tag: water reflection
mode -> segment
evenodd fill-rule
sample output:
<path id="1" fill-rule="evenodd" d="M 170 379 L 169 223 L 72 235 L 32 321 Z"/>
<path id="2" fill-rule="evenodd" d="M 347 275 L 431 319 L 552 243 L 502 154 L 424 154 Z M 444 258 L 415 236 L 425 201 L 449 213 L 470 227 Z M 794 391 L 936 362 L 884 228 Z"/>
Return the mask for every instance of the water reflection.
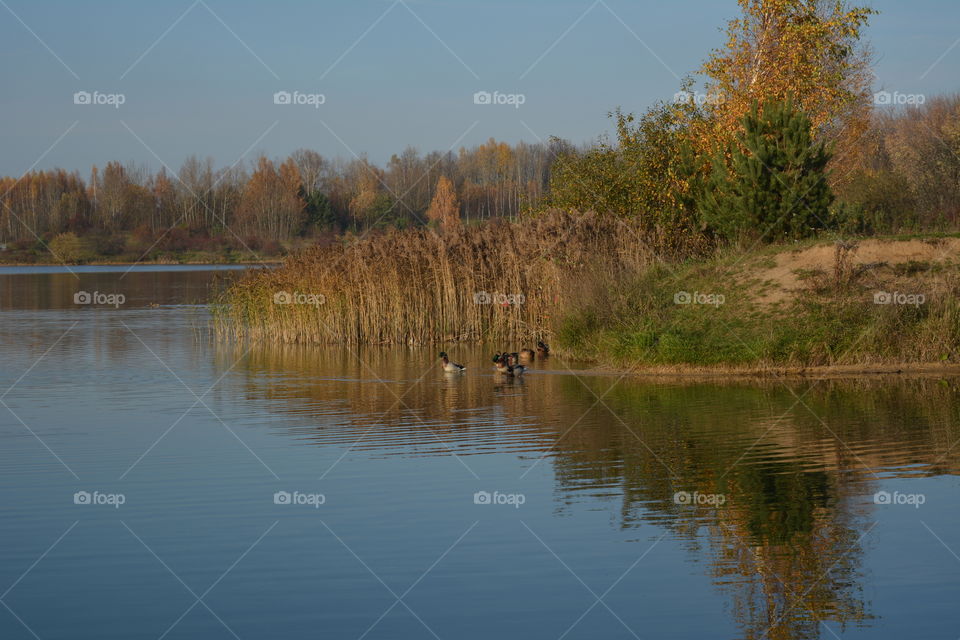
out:
<path id="1" fill-rule="evenodd" d="M 249 351 L 241 366 L 245 394 L 251 399 L 269 401 L 271 410 L 299 416 L 306 421 L 286 431 L 300 441 L 319 446 L 344 446 L 379 454 L 411 456 L 513 452 L 525 459 L 521 474 L 542 463 L 553 466 L 562 511 L 572 501 L 618 496 L 617 521 L 625 530 L 653 522 L 686 542 L 692 559 L 707 561 L 709 574 L 745 638 L 810 638 L 872 624 L 875 615 L 865 598 L 863 558 L 876 507 L 869 498 L 881 478 L 956 475 L 960 470 L 957 383 L 934 379 L 844 381 L 840 380 L 735 383 L 663 382 L 570 374 L 557 358 L 525 380 L 505 381 L 481 366 L 467 376 L 447 376 L 431 366 L 427 350 L 316 350 L 305 347 L 257 347 Z M 722 496 L 723 504 L 678 504 L 678 496 Z M 235 364 L 238 350 L 221 346 L 217 352 L 218 368 Z M 486 362 L 482 349 L 458 354 L 466 362 Z"/>
<path id="2" fill-rule="evenodd" d="M 74 298 L 79 292 L 91 293 L 98 292 L 105 296 L 119 294 L 123 296 L 122 308 L 134 308 L 167 305 L 206 304 L 215 292 L 245 267 L 237 265 L 139 265 L 135 268 L 125 265 L 106 266 L 78 266 L 69 268 L 44 266 L 0 267 L 0 310 L 57 310 L 94 309 L 98 307 L 110 307 L 112 303 L 90 304 Z"/>
<path id="3" fill-rule="evenodd" d="M 916 512 L 877 507 L 870 496 L 880 487 L 911 482 L 949 488 L 942 480 L 958 474 L 960 429 L 957 382 L 933 379 L 883 380 L 686 381 L 591 375 L 556 357 L 538 361 L 522 380 L 494 375 L 489 350 L 451 345 L 452 358 L 470 367 L 465 375 L 445 375 L 438 368 L 437 349 L 402 348 L 324 349 L 297 346 L 231 345 L 210 341 L 204 308 L 182 306 L 204 301 L 217 283 L 210 272 L 116 274 L 37 274 L 0 277 L 0 376 L 6 389 L 28 374 L 4 400 L 85 478 L 106 468 L 108 481 L 120 474 L 182 415 L 184 419 L 131 476 L 142 502 L 151 506 L 141 523 L 170 522 L 177 531 L 167 548 L 174 549 L 196 524 L 183 519 L 176 483 L 215 491 L 224 477 L 237 501 L 221 505 L 221 496 L 196 502 L 206 514 L 246 522 L 277 515 L 261 512 L 260 492 L 267 497 L 277 487 L 260 485 L 266 470 L 236 440 L 241 439 L 285 479 L 313 482 L 343 455 L 357 462 L 331 481 L 344 500 L 323 515 L 338 519 L 336 529 L 376 530 L 383 484 L 395 483 L 410 532 L 390 531 L 416 540 L 436 533 L 438 507 L 405 496 L 433 490 L 442 458 L 456 455 L 469 466 L 507 478 L 545 508 L 528 521 L 536 531 L 568 534 L 585 554 L 578 561 L 615 563 L 665 533 L 682 562 L 665 555 L 664 574 L 637 578 L 633 612 L 656 638 L 683 626 L 646 609 L 642 588 L 696 589 L 706 575 L 739 631 L 725 634 L 751 639 L 832 637 L 846 629 L 876 635 L 885 616 L 909 617 L 909 603 L 875 604 L 878 565 L 902 551 L 894 545 L 877 556 L 874 526 L 918 524 Z M 43 487 L 66 473 L 12 416 L 4 413 L 0 466 L 11 471 L 9 486 Z M 0 564 L 14 580 L 40 551 L 27 544 L 56 532 L 63 511 L 35 509 L 18 494 L 8 492 L 9 527 L 23 520 L 22 541 Z M 889 581 L 947 611 L 956 591 L 955 575 L 946 571 L 920 585 L 900 566 Z M 77 308 L 71 297 L 80 288 L 125 292 L 131 302 L 119 309 Z M 531 592 L 544 592 L 538 626 L 564 613 L 547 574 L 531 577 Z M 340 592 L 344 584 L 315 567 L 292 571 L 311 591 Z M 526 560 L 530 549 L 498 532 L 485 540 L 513 564 Z M 922 516 L 939 530 L 957 522 L 945 500 L 931 503 Z M 461 514 L 457 487 L 435 487 L 443 515 Z M 317 542 L 305 516 L 284 544 L 313 549 Z M 206 409 L 183 414 L 195 399 L 187 389 L 197 391 L 238 435 L 234 439 Z M 275 580 L 275 559 L 290 561 L 285 545 L 249 579 L 253 582 Z M 531 594 L 511 591 L 494 569 L 483 586 L 520 601 Z M 37 585 L 37 620 L 48 605 L 41 596 L 65 581 L 56 573 Z M 105 566 L 93 545 L 75 549 L 98 568 Z M 403 544 L 382 556 L 383 563 L 401 563 Z M 239 598 L 231 615 L 258 617 Z M 489 547 L 473 547 L 477 564 L 486 567 Z M 413 478 L 399 478 L 399 469 L 430 469 Z M 57 521 L 51 528 L 30 519 L 40 513 Z M 365 550 L 389 547 L 373 535 Z M 926 560 L 952 559 L 940 548 Z M 229 566 L 235 557 L 214 558 L 213 565 Z M 424 570 L 414 562 L 410 581 Z M 291 587 L 284 602 L 302 593 Z"/>

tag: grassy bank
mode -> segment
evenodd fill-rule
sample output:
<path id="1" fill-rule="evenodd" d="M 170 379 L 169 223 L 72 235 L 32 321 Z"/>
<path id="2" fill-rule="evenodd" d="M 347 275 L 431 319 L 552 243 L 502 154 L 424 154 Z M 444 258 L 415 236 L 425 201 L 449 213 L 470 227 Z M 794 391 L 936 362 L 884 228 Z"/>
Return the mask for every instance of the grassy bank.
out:
<path id="1" fill-rule="evenodd" d="M 678 256 L 692 253 L 689 246 L 671 253 L 629 222 L 600 216 L 553 213 L 518 223 L 499 223 L 455 230 L 444 235 L 422 229 L 393 232 L 307 251 L 291 258 L 279 269 L 249 274 L 228 289 L 215 307 L 216 328 L 221 337 L 298 343 L 439 344 L 460 341 L 509 341 L 520 346 L 544 338 L 558 354 L 614 367 L 656 370 L 754 370 L 837 366 L 956 362 L 960 359 L 960 239 L 953 237 L 907 237 L 838 242 L 833 239 L 747 250 L 730 247 L 684 260 Z"/>
<path id="2" fill-rule="evenodd" d="M 960 361 L 960 269 L 955 259 L 960 253 L 960 241 L 955 238 L 874 239 L 843 243 L 812 242 L 787 248 L 774 246 L 753 252 L 726 250 L 706 261 L 651 266 L 626 282 L 602 282 L 565 314 L 556 327 L 556 343 L 565 353 L 619 367 L 639 366 L 665 371 L 675 368 L 690 370 L 793 370 L 814 367 L 850 367 L 950 362 Z"/>
<path id="3" fill-rule="evenodd" d="M 14 257 L 7 259 L 0 259 L 0 266 L 116 266 L 139 265 L 209 265 L 278 264 L 282 262 L 282 257 L 261 257 L 255 254 L 245 254 L 233 256 L 224 256 L 220 254 L 192 253 L 176 254 L 155 258 L 138 260 L 131 256 L 95 256 L 85 260 L 67 263 L 53 259 L 37 260 L 20 260 Z"/>
<path id="4" fill-rule="evenodd" d="M 0 252 L 0 265 L 62 265 L 157 264 L 228 264 L 270 262 L 279 262 L 283 256 L 248 251 L 228 250 L 209 251 L 203 250 L 153 251 L 146 254 L 139 252 L 99 253 L 90 251 L 78 256 L 70 256 L 56 255 L 41 247 L 30 247 L 25 249 L 17 248 L 9 248 Z"/>

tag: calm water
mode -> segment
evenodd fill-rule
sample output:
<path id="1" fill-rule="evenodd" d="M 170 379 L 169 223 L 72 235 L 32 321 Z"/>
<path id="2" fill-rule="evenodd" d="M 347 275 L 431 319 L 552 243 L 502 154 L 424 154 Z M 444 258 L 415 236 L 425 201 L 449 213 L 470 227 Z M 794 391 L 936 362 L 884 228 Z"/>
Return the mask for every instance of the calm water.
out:
<path id="1" fill-rule="evenodd" d="M 89 269 L 78 273 L 8 267 L 0 278 L 0 639 L 429 638 L 945 638 L 960 637 L 960 509 L 960 405 L 956 380 L 818 381 L 713 384 L 582 375 L 554 357 L 520 381 L 506 383 L 492 375 L 488 352 L 453 346 L 450 355 L 471 367 L 466 375 L 443 374 L 435 365 L 435 349 L 336 349 L 229 346 L 210 341 L 204 307 L 222 272 L 168 269 Z M 124 295 L 123 304 L 75 304 L 77 292 Z"/>

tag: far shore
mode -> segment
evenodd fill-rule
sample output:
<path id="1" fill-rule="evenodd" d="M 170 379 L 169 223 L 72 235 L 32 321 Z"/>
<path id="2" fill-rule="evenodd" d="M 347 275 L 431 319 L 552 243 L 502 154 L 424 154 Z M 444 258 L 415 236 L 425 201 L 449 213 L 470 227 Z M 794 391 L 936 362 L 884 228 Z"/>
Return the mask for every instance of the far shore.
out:
<path id="1" fill-rule="evenodd" d="M 127 261 L 107 261 L 97 260 L 78 263 L 66 263 L 54 261 L 14 262 L 5 262 L 0 259 L 0 267 L 54 266 L 71 267 L 98 266 L 136 266 L 140 265 L 155 266 L 200 265 L 215 265 L 219 266 L 226 265 L 246 266 L 269 265 L 278 265 L 283 263 L 283 258 L 266 258 L 268 259 L 256 260 L 229 261 L 223 260 L 184 260 L 180 261 L 160 260 L 146 260 L 133 262 Z"/>

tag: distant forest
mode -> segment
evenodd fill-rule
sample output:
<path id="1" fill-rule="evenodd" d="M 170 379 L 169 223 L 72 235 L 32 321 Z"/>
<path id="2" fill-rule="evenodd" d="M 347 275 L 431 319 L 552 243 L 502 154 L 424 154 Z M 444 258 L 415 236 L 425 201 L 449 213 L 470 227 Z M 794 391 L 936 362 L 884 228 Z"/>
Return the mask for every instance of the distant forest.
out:
<path id="1" fill-rule="evenodd" d="M 0 178 L 0 241 L 23 248 L 66 232 L 93 240 L 98 256 L 130 250 L 122 244 L 152 245 L 171 251 L 201 250 L 222 243 L 276 251 L 281 243 L 326 232 L 361 231 L 374 227 L 405 227 L 426 224 L 428 211 L 441 175 L 452 181 L 464 221 L 516 216 L 522 211 L 539 206 L 548 191 L 553 157 L 574 150 L 562 142 L 511 145 L 491 139 L 487 143 L 455 153 L 431 152 L 423 155 L 412 147 L 393 157 L 381 168 L 364 159 L 345 160 L 326 157 L 315 151 L 302 148 L 284 159 L 257 158 L 251 162 L 218 169 L 212 158 L 189 157 L 173 175 L 164 168 L 155 173 L 144 167 L 112 161 L 101 167 L 94 166 L 86 180 L 80 173 L 58 169 L 28 173 L 20 178 Z"/>

